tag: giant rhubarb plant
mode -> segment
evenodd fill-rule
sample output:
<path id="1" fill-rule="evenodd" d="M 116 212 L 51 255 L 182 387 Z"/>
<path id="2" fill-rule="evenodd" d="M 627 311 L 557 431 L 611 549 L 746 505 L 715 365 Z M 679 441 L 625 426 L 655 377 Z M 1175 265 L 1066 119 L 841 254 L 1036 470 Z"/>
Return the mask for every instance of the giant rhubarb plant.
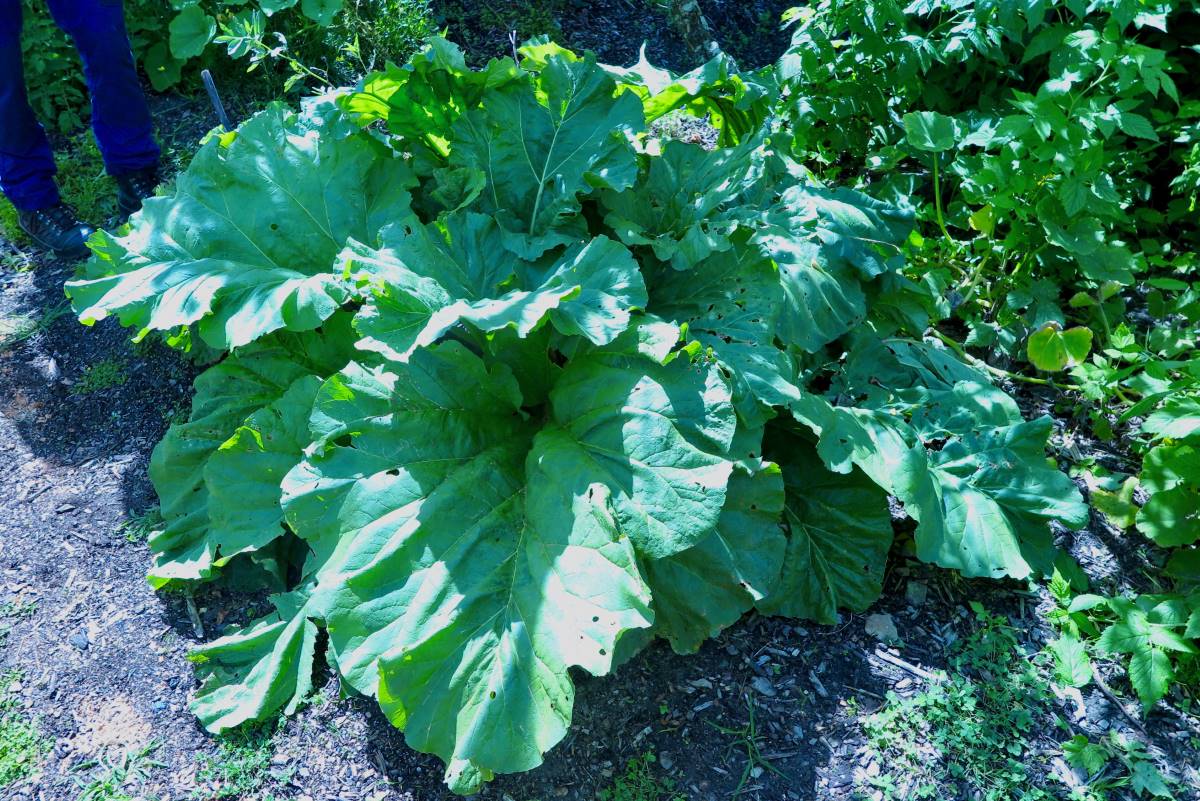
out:
<path id="1" fill-rule="evenodd" d="M 1051 569 L 1055 556 L 1048 523 L 1082 524 L 1085 511 L 1071 482 L 1045 460 L 1048 420 L 1027 422 L 989 379 L 922 339 L 929 297 L 898 273 L 910 221 L 903 212 L 853 192 L 822 186 L 773 147 L 775 96 L 767 74 L 740 74 L 722 57 L 681 78 L 645 64 L 618 70 L 542 42 L 473 72 L 453 45 L 439 40 L 408 64 L 368 78 L 357 90 L 310 101 L 299 114 L 274 106 L 202 148 L 169 197 L 151 199 L 122 236 L 97 235 L 94 259 L 67 291 L 85 324 L 114 314 L 141 337 L 157 331 L 182 348 L 202 342 L 229 355 L 198 377 L 190 420 L 171 427 L 150 464 L 167 525 L 151 539 L 155 586 L 214 580 L 232 560 L 261 567 L 276 611 L 195 651 L 202 682 L 192 709 L 214 733 L 296 707 L 311 689 L 317 649 L 352 690 L 374 698 L 414 748 L 441 756 L 451 789 L 469 793 L 496 773 L 531 770 L 565 734 L 572 715 L 572 666 L 599 675 L 655 635 L 687 653 L 750 610 L 833 622 L 839 609 L 864 610 L 879 594 L 892 532 L 888 494 L 914 518 L 917 555 L 970 576 L 1025 576 Z M 647 125 L 670 111 L 706 116 L 719 128 L 720 148 L 662 140 Z"/>

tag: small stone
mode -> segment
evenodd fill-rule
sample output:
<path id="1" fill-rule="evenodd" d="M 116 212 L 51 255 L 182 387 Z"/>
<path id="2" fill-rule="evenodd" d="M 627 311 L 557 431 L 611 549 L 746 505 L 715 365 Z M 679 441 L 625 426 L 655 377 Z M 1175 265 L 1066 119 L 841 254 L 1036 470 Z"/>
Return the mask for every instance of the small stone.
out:
<path id="1" fill-rule="evenodd" d="M 907 584 L 905 593 L 906 599 L 909 605 L 915 607 L 920 607 L 924 605 L 927 599 L 928 591 L 927 587 L 923 582 L 911 580 Z"/>
<path id="2" fill-rule="evenodd" d="M 659 763 L 664 770 L 669 771 L 673 769 L 674 765 L 672 758 L 667 754 L 660 754 L 658 759 Z"/>
<path id="3" fill-rule="evenodd" d="M 750 772 L 751 778 L 756 779 L 760 778 L 763 774 L 764 770 L 761 766 L 755 765 Z"/>
<path id="4" fill-rule="evenodd" d="M 869 615 L 865 624 L 865 632 L 879 641 L 890 643 L 900 642 L 900 638 L 894 622 L 890 615 L 883 613 Z"/>
<path id="5" fill-rule="evenodd" d="M 751 686 L 758 692 L 767 697 L 774 697 L 777 691 L 765 677 L 759 676 L 752 679 Z"/>
<path id="6" fill-rule="evenodd" d="M 77 649 L 84 652 L 89 647 L 90 643 L 86 633 L 82 632 L 76 632 L 68 637 L 68 642 Z"/>

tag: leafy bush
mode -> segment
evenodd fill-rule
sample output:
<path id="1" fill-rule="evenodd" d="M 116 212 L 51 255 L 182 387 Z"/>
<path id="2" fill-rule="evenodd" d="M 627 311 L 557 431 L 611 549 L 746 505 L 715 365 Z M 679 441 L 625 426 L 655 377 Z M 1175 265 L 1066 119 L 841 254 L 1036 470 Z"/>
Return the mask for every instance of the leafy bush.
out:
<path id="1" fill-rule="evenodd" d="M 1080 414 L 1100 440 L 1120 440 L 1142 458 L 1141 488 L 1151 496 L 1140 511 L 1131 506 L 1136 476 L 1104 476 L 1127 485 L 1132 525 L 1164 549 L 1165 574 L 1150 581 L 1170 591 L 1171 608 L 1188 609 L 1200 603 L 1200 492 L 1189 456 L 1195 443 L 1200 373 L 1196 206 L 1197 124 L 1197 4 L 1191 0 L 1014 3 L 854 1 L 818 3 L 789 13 L 794 38 L 777 71 L 785 92 L 792 153 L 828 181 L 848 178 L 870 195 L 914 209 L 919 225 L 908 252 L 910 269 L 941 301 L 942 337 L 954 349 L 971 350 L 990 374 L 1072 393 L 1057 400 L 1060 412 Z M 1166 683 L 1141 675 L 1132 682 L 1143 702 L 1152 704 L 1166 692 Z M 1084 478 L 1098 490 L 1100 476 L 1084 471 Z M 1093 492 L 1098 508 L 1112 497 Z M 1137 602 L 1113 597 L 1115 609 Z"/>
<path id="2" fill-rule="evenodd" d="M 231 562 L 258 564 L 275 612 L 198 650 L 193 657 L 204 680 L 192 709 L 214 733 L 298 707 L 310 690 L 319 630 L 327 635 L 326 658 L 351 688 L 376 699 L 413 748 L 442 756 L 452 790 L 469 793 L 495 773 L 532 769 L 565 734 L 572 713 L 572 665 L 600 676 L 655 635 L 688 653 L 748 610 L 833 622 L 839 608 L 862 610 L 879 595 L 892 532 L 886 494 L 897 496 L 914 519 L 918 555 L 971 577 L 1049 574 L 1057 561 L 1048 523 L 1082 526 L 1088 513 L 1071 481 L 1045 459 L 1050 419 L 1023 421 L 1014 401 L 936 342 L 922 339 L 934 299 L 900 272 L 912 219 L 892 205 L 818 182 L 776 145 L 771 73 L 736 73 L 724 56 L 679 79 L 644 63 L 618 70 L 541 41 L 473 72 L 455 47 L 439 39 L 404 66 L 370 76 L 359 90 L 309 101 L 298 115 L 276 105 L 201 149 L 170 197 L 150 199 L 124 235 L 96 234 L 93 259 L 67 291 L 85 324 L 114 315 L 141 338 L 157 331 L 181 348 L 202 344 L 230 354 L 198 378 L 190 420 L 172 427 L 151 460 L 165 527 L 151 537 L 155 586 L 214 579 Z M 646 124 L 679 108 L 715 121 L 722 148 L 653 139 Z"/>

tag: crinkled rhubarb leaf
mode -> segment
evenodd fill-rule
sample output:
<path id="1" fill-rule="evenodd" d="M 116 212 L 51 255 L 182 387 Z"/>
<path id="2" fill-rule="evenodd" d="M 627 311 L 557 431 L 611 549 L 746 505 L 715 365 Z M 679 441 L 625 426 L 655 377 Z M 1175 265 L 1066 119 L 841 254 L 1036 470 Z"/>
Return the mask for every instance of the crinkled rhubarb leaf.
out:
<path id="1" fill-rule="evenodd" d="M 240 427 L 253 415 L 274 404 L 274 408 L 247 424 L 246 439 L 221 459 L 233 457 L 235 466 L 252 476 L 260 467 L 279 470 L 288 459 L 297 459 L 307 441 L 295 433 L 309 414 L 301 399 L 304 389 L 283 404 L 278 403 L 295 383 L 308 377 L 328 375 L 344 364 L 352 348 L 347 321 L 339 315 L 320 331 L 301 334 L 276 334 L 247 347 L 200 375 L 195 382 L 196 393 L 188 422 L 173 425 L 151 455 L 150 476 L 159 498 L 165 528 L 152 534 L 149 543 L 155 561 L 148 578 L 156 588 L 175 580 L 197 580 L 211 577 L 221 560 L 265 544 L 283 532 L 274 516 L 278 506 L 280 473 L 270 481 L 258 476 L 244 496 L 233 475 L 223 473 L 205 474 L 209 461 L 231 437 L 241 437 Z M 288 430 L 292 437 L 260 452 L 249 446 L 256 426 L 270 425 L 276 435 Z M 206 477 L 214 479 L 218 497 L 236 497 L 238 505 L 220 510 L 216 527 L 210 515 L 210 492 Z M 275 523 L 261 530 L 244 525 L 242 501 L 253 498 L 256 519 L 271 518 Z"/>
<path id="2" fill-rule="evenodd" d="M 644 571 L 653 594 L 656 633 L 666 638 L 677 653 L 693 653 L 706 641 L 736 621 L 776 585 L 787 544 L 779 522 L 784 500 L 783 485 L 778 465 L 761 460 L 762 430 L 751 432 L 739 431 L 733 446 L 741 460 L 730 478 L 726 503 L 714 532 L 690 549 L 661 559 L 644 561 Z M 741 452 L 752 447 L 754 454 Z"/>
<path id="3" fill-rule="evenodd" d="M 189 169 L 178 177 L 173 196 L 149 199 L 126 236 L 97 235 L 96 255 L 81 279 L 66 284 L 81 321 L 89 325 L 114 313 L 141 338 L 151 331 L 168 331 L 195 323 L 202 340 L 216 348 L 239 347 L 275 330 L 307 331 L 317 327 L 351 297 L 353 285 L 334 271 L 338 254 L 350 238 L 373 243 L 382 225 L 410 217 L 408 188 L 415 182 L 411 169 L 367 136 L 322 137 L 320 130 L 309 130 L 281 107 L 271 107 L 244 124 L 227 148 L 214 139 L 197 153 Z"/>
<path id="4" fill-rule="evenodd" d="M 669 272 L 654 282 L 651 292 L 650 312 L 686 325 L 688 336 L 710 349 L 723 366 L 730 371 L 738 412 L 747 423 L 760 424 L 765 416 L 761 406 L 783 406 L 799 398 L 796 368 L 789 354 L 775 346 L 777 323 L 784 304 L 784 292 L 780 285 L 779 272 L 759 250 L 749 245 L 739 244 L 726 251 L 714 254 L 685 272 Z"/>
<path id="5" fill-rule="evenodd" d="M 562 56 L 550 57 L 539 73 L 485 91 L 481 107 L 465 113 L 453 126 L 449 164 L 481 170 L 487 183 L 479 198 L 481 209 L 495 217 L 526 246 L 520 249 L 523 255 L 534 257 L 546 248 L 544 236 L 559 224 L 561 217 L 578 212 L 577 195 L 599 188 L 620 190 L 632 184 L 637 177 L 637 165 L 629 137 L 645 128 L 641 103 L 630 93 L 614 97 L 615 83 L 590 55 L 574 61 Z"/>
<path id="6" fill-rule="evenodd" d="M 675 269 L 687 271 L 715 252 L 727 250 L 730 246 L 729 236 L 739 223 L 739 215 L 728 212 L 741 194 L 762 176 L 753 157 L 756 148 L 762 144 L 760 139 L 751 139 L 735 148 L 707 150 L 698 145 L 669 141 L 663 145 L 661 155 L 649 159 L 648 167 L 635 185 L 624 191 L 602 193 L 601 200 L 606 212 L 605 221 L 625 244 L 649 246 L 659 260 L 671 263 Z"/>
<path id="7" fill-rule="evenodd" d="M 609 671 L 618 637 L 626 630 L 651 626 L 650 595 L 634 554 L 678 553 L 712 532 L 726 502 L 734 421 L 728 388 L 711 368 L 698 368 L 680 361 L 665 366 L 643 356 L 597 353 L 571 359 L 551 393 L 545 421 L 526 418 L 518 384 L 507 367 L 491 367 L 456 341 L 417 350 L 407 363 L 371 370 L 352 365 L 324 383 L 315 400 L 312 436 L 318 445 L 283 481 L 285 518 L 313 550 L 304 573 L 312 589 L 270 647 L 257 644 L 260 660 L 224 666 L 211 654 L 212 671 L 223 670 L 239 708 L 258 708 L 289 695 L 279 687 L 302 675 L 274 658 L 302 634 L 298 619 L 320 620 L 328 629 L 332 661 L 352 687 L 374 696 L 413 746 L 446 759 L 451 788 L 466 793 L 494 773 L 531 769 L 565 733 L 574 694 L 566 668 L 576 664 L 596 674 Z M 234 720 L 239 714 L 210 693 L 197 705 L 207 723 Z"/>
<path id="8" fill-rule="evenodd" d="M 827 624 L 838 622 L 838 608 L 861 612 L 877 600 L 882 591 L 884 567 L 892 540 L 891 520 L 885 493 L 858 469 L 844 475 L 826 470 L 812 445 L 782 429 L 773 429 L 770 454 L 779 460 L 787 493 L 783 515 L 789 533 L 779 581 L 755 606 L 765 614 L 804 618 Z"/>
<path id="9" fill-rule="evenodd" d="M 375 251 L 353 245 L 344 256 L 348 263 L 377 277 L 375 297 L 359 312 L 357 326 L 364 337 L 359 346 L 403 362 L 417 349 L 435 343 L 456 325 L 467 325 L 486 333 L 511 327 L 519 337 L 526 337 L 548 319 L 565 336 L 577 334 L 600 346 L 611 342 L 627 327 L 631 310 L 646 305 L 646 291 L 638 265 L 624 245 L 602 236 L 547 256 L 537 264 L 526 263 L 505 248 L 503 233 L 492 217 L 470 212 L 451 214 L 437 225 L 421 226 L 407 233 L 393 227 L 385 233 L 385 248 Z"/>

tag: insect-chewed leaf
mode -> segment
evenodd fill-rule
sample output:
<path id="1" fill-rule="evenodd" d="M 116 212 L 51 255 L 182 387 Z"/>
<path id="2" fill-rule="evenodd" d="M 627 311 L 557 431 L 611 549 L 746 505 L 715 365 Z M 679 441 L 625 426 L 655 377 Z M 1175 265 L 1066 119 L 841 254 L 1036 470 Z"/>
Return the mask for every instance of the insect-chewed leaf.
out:
<path id="1" fill-rule="evenodd" d="M 778 521 L 783 507 L 783 485 L 778 465 L 761 460 L 762 430 L 739 430 L 733 446 L 740 460 L 730 479 L 726 502 L 714 532 L 691 548 L 674 555 L 644 562 L 644 571 L 653 594 L 657 633 L 668 639 L 678 653 L 693 653 L 708 639 L 736 621 L 776 585 L 787 544 Z"/>
<path id="2" fill-rule="evenodd" d="M 961 571 L 964 575 L 1023 578 L 1036 570 L 1023 546 L 1037 546 L 1044 535 L 1046 520 L 1058 520 L 1073 528 L 1086 524 L 1089 513 L 1076 487 L 1066 475 L 1047 465 L 1043 451 L 1053 423 L 1048 417 L 997 429 L 984 430 L 947 443 L 939 452 L 917 447 L 909 451 L 894 481 L 894 492 L 918 523 L 916 532 L 917 552 L 921 559 Z"/>
<path id="3" fill-rule="evenodd" d="M 649 311 L 687 326 L 688 335 L 711 350 L 731 374 L 736 408 L 744 421 L 761 424 L 764 407 L 785 405 L 799 397 L 795 364 L 788 354 L 775 346 L 776 325 L 784 303 L 784 293 L 777 270 L 757 248 L 742 244 L 705 259 L 686 272 L 671 272 L 661 277 L 652 287 Z"/>

